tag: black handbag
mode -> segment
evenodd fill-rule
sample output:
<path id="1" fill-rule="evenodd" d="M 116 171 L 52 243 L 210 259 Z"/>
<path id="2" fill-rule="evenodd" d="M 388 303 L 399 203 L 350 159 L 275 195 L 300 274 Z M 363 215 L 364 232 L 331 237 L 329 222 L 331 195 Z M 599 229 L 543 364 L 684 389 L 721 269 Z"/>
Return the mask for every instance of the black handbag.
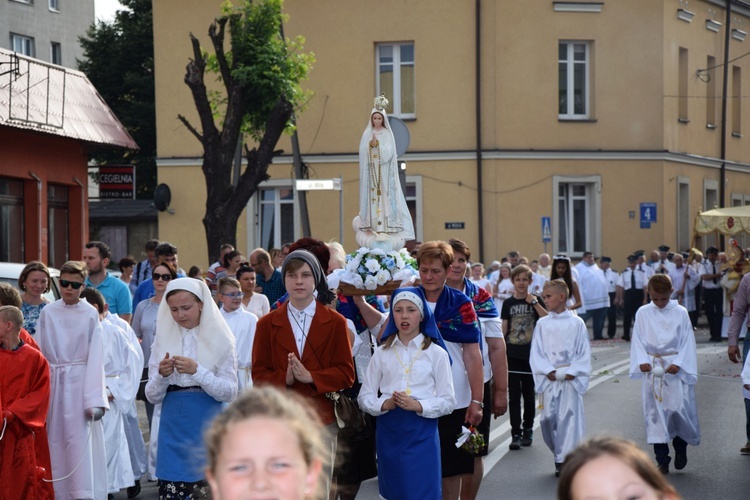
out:
<path id="1" fill-rule="evenodd" d="M 342 392 L 329 392 L 325 395 L 334 402 L 334 410 L 340 434 L 352 436 L 362 433 L 368 427 L 367 422 L 367 417 L 353 400 Z"/>

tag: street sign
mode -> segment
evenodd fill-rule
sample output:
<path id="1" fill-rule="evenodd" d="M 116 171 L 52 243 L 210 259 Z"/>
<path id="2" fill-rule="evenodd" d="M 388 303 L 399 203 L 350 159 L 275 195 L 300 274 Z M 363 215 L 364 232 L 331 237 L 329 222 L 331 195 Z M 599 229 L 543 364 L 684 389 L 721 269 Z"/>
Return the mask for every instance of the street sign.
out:
<path id="1" fill-rule="evenodd" d="M 296 189 L 300 191 L 325 190 L 335 190 L 340 191 L 342 188 L 341 179 L 327 179 L 305 180 L 296 180 Z"/>
<path id="2" fill-rule="evenodd" d="M 463 222 L 446 222 L 445 225 L 445 229 L 465 229 L 465 223 Z"/>
<path id="3" fill-rule="evenodd" d="M 135 199 L 135 177 L 134 166 L 130 165 L 125 165 L 121 166 L 100 166 L 98 175 L 99 183 L 99 199 Z"/>
<path id="4" fill-rule="evenodd" d="M 542 239 L 542 243 L 547 243 L 551 242 L 551 221 L 550 217 L 541 217 Z"/>
<path id="5" fill-rule="evenodd" d="M 651 227 L 651 223 L 657 222 L 657 203 L 640 203 L 640 228 L 647 229 Z"/>

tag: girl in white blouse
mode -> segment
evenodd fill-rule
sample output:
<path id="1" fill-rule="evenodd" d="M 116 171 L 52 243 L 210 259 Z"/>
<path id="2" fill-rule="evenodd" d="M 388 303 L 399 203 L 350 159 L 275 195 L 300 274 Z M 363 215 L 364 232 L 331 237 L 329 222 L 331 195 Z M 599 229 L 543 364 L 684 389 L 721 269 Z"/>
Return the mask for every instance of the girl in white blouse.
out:
<path id="1" fill-rule="evenodd" d="M 441 499 L 441 482 L 440 449 L 436 418 L 453 412 L 455 400 L 449 357 L 431 311 L 425 304 L 424 296 L 419 288 L 399 288 L 392 296 L 389 320 L 382 337 L 383 345 L 376 350 L 370 362 L 358 399 L 360 407 L 377 418 L 376 442 L 378 458 L 378 480 L 381 497 L 389 500 L 403 498 Z"/>

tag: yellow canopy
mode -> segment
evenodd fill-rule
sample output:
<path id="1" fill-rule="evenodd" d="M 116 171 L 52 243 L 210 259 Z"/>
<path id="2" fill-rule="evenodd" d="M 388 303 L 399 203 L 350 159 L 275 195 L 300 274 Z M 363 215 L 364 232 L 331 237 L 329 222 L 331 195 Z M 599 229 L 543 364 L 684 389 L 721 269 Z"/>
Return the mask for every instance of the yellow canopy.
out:
<path id="1" fill-rule="evenodd" d="M 699 213 L 696 217 L 694 230 L 697 235 L 704 235 L 716 232 L 726 235 L 735 235 L 743 232 L 750 233 L 750 206 L 743 206 L 741 207 L 734 207 L 711 210 Z"/>

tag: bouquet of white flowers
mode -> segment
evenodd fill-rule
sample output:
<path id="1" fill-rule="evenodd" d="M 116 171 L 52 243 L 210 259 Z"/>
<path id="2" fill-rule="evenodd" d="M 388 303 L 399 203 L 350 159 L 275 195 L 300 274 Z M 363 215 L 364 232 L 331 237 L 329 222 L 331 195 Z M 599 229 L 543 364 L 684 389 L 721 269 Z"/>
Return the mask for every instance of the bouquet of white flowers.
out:
<path id="1" fill-rule="evenodd" d="M 329 288 L 338 288 L 343 283 L 353 285 L 356 289 L 374 291 L 392 281 L 401 283 L 405 281 L 414 283 L 418 275 L 416 260 L 410 256 L 406 250 L 384 252 L 384 250 L 362 247 L 348 256 L 345 268 L 334 271 L 328 278 Z"/>

